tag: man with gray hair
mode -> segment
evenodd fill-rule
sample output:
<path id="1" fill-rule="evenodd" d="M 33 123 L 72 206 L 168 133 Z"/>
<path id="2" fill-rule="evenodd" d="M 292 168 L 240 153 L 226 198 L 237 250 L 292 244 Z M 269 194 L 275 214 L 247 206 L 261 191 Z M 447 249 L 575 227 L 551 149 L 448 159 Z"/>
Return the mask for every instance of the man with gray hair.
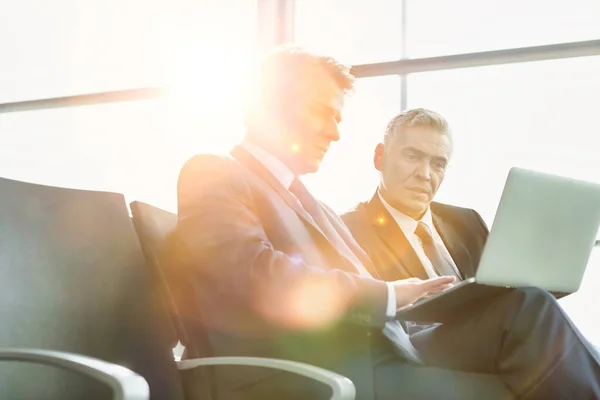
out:
<path id="1" fill-rule="evenodd" d="M 388 123 L 383 140 L 375 149 L 374 160 L 375 168 L 381 172 L 380 184 L 376 194 L 369 203 L 363 204 L 347 214 L 343 218 L 355 237 L 372 258 L 381 277 L 385 280 L 405 279 L 412 277 L 424 278 L 442 275 L 454 276 L 458 279 L 474 276 L 474 269 L 478 262 L 489 230 L 476 211 L 432 202 L 445 176 L 446 167 L 451 156 L 453 144 L 448 123 L 439 113 L 424 109 L 412 109 L 399 114 Z M 435 253 L 428 254 L 429 243 L 435 243 Z M 373 226 L 373 230 L 363 227 L 368 220 Z M 457 251 L 461 254 L 450 254 Z"/>
<path id="2" fill-rule="evenodd" d="M 398 379 L 396 391 L 409 384 L 416 388 L 428 387 L 429 398 L 507 398 L 502 389 L 490 384 L 492 375 L 499 377 L 507 390 L 517 398 L 538 399 L 600 399 L 600 357 L 564 313 L 552 295 L 539 288 L 522 288 L 460 310 L 445 323 L 429 326 L 408 325 L 410 340 L 418 351 L 424 365 L 456 371 L 454 375 L 443 376 L 435 372 L 412 375 L 410 380 Z M 424 109 L 412 109 L 397 115 L 387 126 L 383 142 L 377 145 L 374 155 L 374 166 L 381 174 L 379 186 L 371 201 L 360 204 L 342 218 L 356 240 L 370 257 L 379 276 L 385 281 L 452 276 L 458 281 L 474 276 L 488 235 L 488 228 L 475 210 L 438 203 L 432 201 L 443 180 L 454 145 L 447 121 L 438 113 Z M 375 373 L 400 376 L 400 366 L 390 361 Z M 430 377 L 437 374 L 444 382 L 436 385 Z M 381 340 L 381 348 L 385 348 L 385 341 Z"/>

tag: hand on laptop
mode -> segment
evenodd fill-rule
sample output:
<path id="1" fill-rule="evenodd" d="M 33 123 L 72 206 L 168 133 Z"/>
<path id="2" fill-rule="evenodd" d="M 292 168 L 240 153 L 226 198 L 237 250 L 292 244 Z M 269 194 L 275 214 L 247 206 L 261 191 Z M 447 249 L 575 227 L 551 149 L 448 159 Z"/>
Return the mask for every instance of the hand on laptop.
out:
<path id="1" fill-rule="evenodd" d="M 396 293 L 397 310 L 410 306 L 422 297 L 440 292 L 450 288 L 455 280 L 455 277 L 449 276 L 445 276 L 424 280 L 417 278 L 409 278 L 392 282 Z"/>

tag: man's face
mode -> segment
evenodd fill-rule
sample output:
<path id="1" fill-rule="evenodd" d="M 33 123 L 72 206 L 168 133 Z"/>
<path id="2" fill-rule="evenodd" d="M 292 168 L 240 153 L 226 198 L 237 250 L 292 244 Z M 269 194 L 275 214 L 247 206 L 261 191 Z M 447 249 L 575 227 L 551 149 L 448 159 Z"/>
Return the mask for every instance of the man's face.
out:
<path id="1" fill-rule="evenodd" d="M 412 127 L 405 127 L 398 137 L 392 139 L 385 150 L 382 144 L 377 147 L 375 154 L 375 167 L 382 172 L 382 192 L 384 199 L 394 207 L 416 220 L 420 219 L 427 209 L 444 178 L 447 164 L 451 153 L 452 145 L 448 136 L 429 126 L 416 126 Z"/>
<path id="2" fill-rule="evenodd" d="M 278 152 L 280 157 L 297 175 L 316 172 L 331 143 L 340 139 L 338 125 L 341 120 L 341 112 L 343 105 L 344 93 L 323 69 L 315 67 L 304 79 L 306 84 L 301 84 L 298 91 L 285 100 L 285 109 L 280 110 L 280 131 L 276 133 L 278 137 Z"/>

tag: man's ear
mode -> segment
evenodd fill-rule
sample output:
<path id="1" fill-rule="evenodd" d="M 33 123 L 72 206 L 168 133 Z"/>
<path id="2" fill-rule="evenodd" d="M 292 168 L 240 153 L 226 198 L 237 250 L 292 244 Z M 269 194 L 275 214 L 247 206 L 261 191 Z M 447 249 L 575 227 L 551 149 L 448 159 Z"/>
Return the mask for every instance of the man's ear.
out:
<path id="1" fill-rule="evenodd" d="M 375 169 L 381 172 L 382 172 L 383 168 L 384 155 L 385 149 L 384 144 L 380 143 L 376 146 L 374 153 L 374 165 Z"/>

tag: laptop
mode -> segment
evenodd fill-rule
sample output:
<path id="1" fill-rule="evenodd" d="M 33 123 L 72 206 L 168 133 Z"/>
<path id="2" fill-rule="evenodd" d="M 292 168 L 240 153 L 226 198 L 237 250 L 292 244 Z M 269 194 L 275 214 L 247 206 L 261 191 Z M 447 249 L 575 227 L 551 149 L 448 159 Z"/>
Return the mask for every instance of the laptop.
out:
<path id="1" fill-rule="evenodd" d="M 457 283 L 446 291 L 421 299 L 411 306 L 398 311 L 396 319 L 427 323 L 444 322 L 469 302 L 483 301 L 519 287 L 537 287 L 545 289 L 559 298 L 575 292 L 579 289 L 600 225 L 600 184 L 592 183 L 514 167 L 508 175 L 494 221 L 477 269 L 476 276 Z"/>

